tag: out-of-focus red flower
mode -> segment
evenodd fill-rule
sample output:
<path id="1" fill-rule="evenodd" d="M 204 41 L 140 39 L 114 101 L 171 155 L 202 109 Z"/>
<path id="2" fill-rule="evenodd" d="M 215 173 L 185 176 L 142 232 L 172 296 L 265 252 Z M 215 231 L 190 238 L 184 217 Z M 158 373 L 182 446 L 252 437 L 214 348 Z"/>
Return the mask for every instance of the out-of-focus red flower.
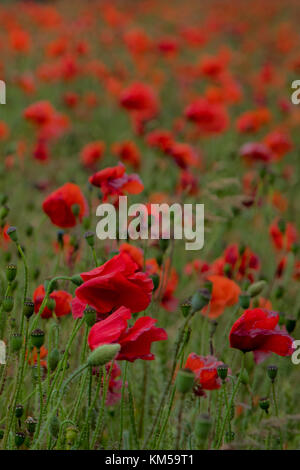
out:
<path id="1" fill-rule="evenodd" d="M 1 226 L 0 229 L 0 245 L 1 249 L 5 250 L 7 249 L 9 244 L 12 241 L 7 233 L 7 231 L 10 226 L 9 224 L 5 224 L 3 228 Z"/>
<path id="2" fill-rule="evenodd" d="M 37 353 L 37 349 L 34 347 L 30 352 L 26 351 L 26 357 L 29 365 L 36 365 L 37 363 L 38 356 Z M 48 354 L 48 351 L 43 345 L 40 349 L 40 363 L 42 367 L 47 368 L 47 362 L 48 361 L 42 360 L 46 358 Z"/>
<path id="3" fill-rule="evenodd" d="M 115 360 L 125 360 L 133 362 L 137 359 L 150 360 L 156 359 L 154 355 L 151 351 L 151 344 L 156 341 L 167 340 L 167 334 L 164 329 L 155 327 L 156 320 L 147 316 L 138 318 L 132 327 L 128 329 L 127 322 L 132 317 L 129 308 L 121 307 L 106 319 L 95 324 L 91 329 L 88 338 L 88 343 L 91 350 L 92 350 L 104 344 L 119 343 L 121 348 Z"/>
<path id="4" fill-rule="evenodd" d="M 201 162 L 200 156 L 192 146 L 186 143 L 174 142 L 168 150 L 167 153 L 172 156 L 172 157 L 176 163 L 180 168 L 185 169 L 189 167 L 199 167 Z"/>
<path id="5" fill-rule="evenodd" d="M 212 275 L 207 278 L 212 284 L 212 290 L 211 299 L 209 305 L 205 307 L 202 311 L 203 315 L 207 316 L 210 318 L 218 318 L 224 312 L 225 308 L 229 307 L 236 304 L 239 299 L 239 295 L 241 291 L 240 287 L 233 281 L 225 277 L 216 275 Z"/>
<path id="6" fill-rule="evenodd" d="M 137 174 L 126 175 L 125 170 L 125 166 L 121 163 L 114 167 L 109 167 L 102 170 L 96 173 L 89 178 L 90 183 L 95 186 L 100 188 L 103 194 L 103 200 L 105 201 L 109 195 L 115 195 L 119 196 L 127 193 L 130 194 L 139 194 L 144 188 L 143 184 Z"/>
<path id="7" fill-rule="evenodd" d="M 56 290 L 58 291 L 53 291 L 50 295 L 50 299 L 53 299 L 55 301 L 55 305 L 54 312 L 57 317 L 61 317 L 67 315 L 71 312 L 71 307 L 72 295 L 65 291 L 61 290 Z M 38 313 L 43 300 L 45 296 L 45 289 L 43 285 L 39 285 L 35 290 L 33 295 L 34 307 L 35 313 Z M 52 312 L 49 308 L 45 307 L 41 315 L 41 317 L 46 319 L 52 317 Z"/>
<path id="8" fill-rule="evenodd" d="M 102 159 L 105 147 L 105 145 L 103 141 L 93 141 L 95 142 L 91 142 L 84 146 L 84 147 L 81 151 L 80 158 L 83 165 L 88 168 L 94 168 L 96 164 L 97 163 Z"/>
<path id="9" fill-rule="evenodd" d="M 49 144 L 47 140 L 43 138 L 38 138 L 38 139 L 33 150 L 33 158 L 41 162 L 47 162 L 49 159 L 50 154 L 49 151 Z"/>
<path id="10" fill-rule="evenodd" d="M 237 280 L 248 279 L 253 283 L 254 279 L 255 273 L 259 271 L 260 267 L 260 261 L 257 255 L 248 247 L 239 248 L 238 244 L 230 244 L 224 251 L 223 255 L 219 258 L 214 261 L 211 266 L 211 273 L 223 276 L 225 275 L 225 267 L 226 269 L 226 275 L 231 278 L 236 278 Z"/>
<path id="11" fill-rule="evenodd" d="M 195 376 L 195 380 L 196 384 L 194 388 L 194 393 L 198 396 L 205 396 L 205 390 L 215 390 L 221 388 L 222 382 L 218 375 L 217 366 L 224 364 L 212 356 L 201 356 L 194 353 L 190 353 L 185 364 L 185 368 L 190 370 L 194 372 Z"/>
<path id="12" fill-rule="evenodd" d="M 188 106 L 185 110 L 185 117 L 189 120 L 196 123 L 200 131 L 206 134 L 222 133 L 228 126 L 229 122 L 229 118 L 226 109 L 221 105 L 214 103 L 209 102 L 206 98 L 199 98 Z"/>
<path id="13" fill-rule="evenodd" d="M 256 161 L 268 163 L 274 159 L 274 155 L 272 151 L 269 147 L 263 143 L 255 142 L 250 142 L 245 144 L 240 148 L 239 152 L 240 156 L 244 158 L 249 164 Z"/>
<path id="14" fill-rule="evenodd" d="M 144 254 L 142 249 L 131 244 L 127 243 L 122 243 L 119 247 L 120 253 L 126 253 L 131 256 L 133 260 L 138 266 L 141 270 L 143 268 L 144 258 Z"/>
<path id="15" fill-rule="evenodd" d="M 105 365 L 107 377 L 110 371 L 110 376 L 107 393 L 106 402 L 106 406 L 112 406 L 116 404 L 121 398 L 121 390 L 123 382 L 120 377 L 121 377 L 121 369 L 119 365 L 114 360 L 113 365 L 109 362 L 106 366 Z M 112 365 L 112 370 L 110 369 Z"/>
<path id="16" fill-rule="evenodd" d="M 177 39 L 173 37 L 164 37 L 159 40 L 157 46 L 158 50 L 163 54 L 167 56 L 174 56 L 178 53 L 179 49 L 179 44 Z"/>
<path id="17" fill-rule="evenodd" d="M 10 34 L 10 43 L 11 47 L 15 52 L 22 53 L 28 53 L 30 49 L 31 45 L 31 41 L 29 33 L 19 28 L 12 30 Z"/>
<path id="18" fill-rule="evenodd" d="M 56 190 L 45 199 L 42 206 L 44 211 L 49 217 L 54 225 L 64 228 L 74 227 L 77 223 L 77 219 L 73 212 L 74 206 L 79 206 L 79 212 L 78 217 L 80 221 L 87 212 L 87 203 L 80 189 L 76 184 L 71 183 L 67 183 Z"/>
<path id="19" fill-rule="evenodd" d="M 153 288 L 153 283 L 150 277 L 142 272 L 138 271 L 139 267 L 127 253 L 123 252 L 111 259 L 101 266 L 90 271 L 81 274 L 84 283 L 76 289 L 76 296 L 81 302 L 89 305 L 101 313 L 108 313 L 117 308 L 124 306 L 130 309 L 133 313 L 142 311 L 146 309 L 150 302 Z"/>
<path id="20" fill-rule="evenodd" d="M 76 93 L 71 91 L 67 91 L 69 92 L 64 93 L 63 97 L 63 101 L 65 105 L 69 108 L 74 108 L 78 105 L 79 99 L 79 95 Z"/>
<path id="21" fill-rule="evenodd" d="M 7 125 L 4 121 L 0 121 L 0 140 L 5 140 L 9 135 L 9 129 Z"/>
<path id="22" fill-rule="evenodd" d="M 111 148 L 112 153 L 118 157 L 123 163 L 128 163 L 134 167 L 137 171 L 140 167 L 141 161 L 141 157 L 140 152 L 136 144 L 132 141 L 128 140 L 122 142 L 114 143 Z"/>
<path id="23" fill-rule="evenodd" d="M 273 244 L 275 249 L 280 251 L 283 250 L 290 251 L 295 243 L 298 239 L 298 235 L 297 231 L 295 227 L 292 223 L 288 222 L 289 223 L 283 223 L 283 227 L 280 227 L 280 222 L 277 217 L 270 226 L 269 231 Z"/>
<path id="24" fill-rule="evenodd" d="M 271 114 L 269 110 L 264 108 L 260 108 L 260 109 L 252 111 L 247 111 L 240 116 L 237 120 L 236 125 L 237 130 L 241 133 L 254 133 L 261 129 L 261 127 L 267 124 L 271 121 Z"/>
<path id="25" fill-rule="evenodd" d="M 24 113 L 24 117 L 28 120 L 39 126 L 42 126 L 49 123 L 53 117 L 55 111 L 53 107 L 49 101 L 44 100 L 34 103 L 25 109 Z"/>
<path id="26" fill-rule="evenodd" d="M 136 54 L 143 54 L 151 49 L 152 46 L 151 41 L 144 30 L 140 29 L 131 29 L 124 34 L 124 41 L 128 48 L 131 53 L 135 55 Z"/>
<path id="27" fill-rule="evenodd" d="M 267 135 L 264 139 L 265 144 L 268 146 L 274 155 L 273 159 L 277 161 L 282 159 L 284 155 L 290 151 L 293 147 L 292 142 L 289 136 L 286 132 L 280 131 L 273 131 Z"/>
<path id="28" fill-rule="evenodd" d="M 242 316 L 235 322 L 229 334 L 230 346 L 243 352 L 253 351 L 256 362 L 260 362 L 271 352 L 275 353 L 281 356 L 290 356 L 293 351 L 293 338 L 284 331 L 280 330 L 278 325 L 279 319 L 278 313 L 259 308 L 246 310 Z"/>
<path id="29" fill-rule="evenodd" d="M 157 148 L 163 152 L 167 152 L 172 146 L 174 142 L 174 137 L 172 133 L 170 131 L 166 130 L 156 130 L 147 134 L 146 139 L 148 145 L 152 147 Z"/>
<path id="30" fill-rule="evenodd" d="M 191 171 L 187 170 L 182 170 L 180 173 L 180 178 L 176 189 L 179 194 L 184 193 L 190 195 L 197 195 L 199 190 L 198 179 Z"/>

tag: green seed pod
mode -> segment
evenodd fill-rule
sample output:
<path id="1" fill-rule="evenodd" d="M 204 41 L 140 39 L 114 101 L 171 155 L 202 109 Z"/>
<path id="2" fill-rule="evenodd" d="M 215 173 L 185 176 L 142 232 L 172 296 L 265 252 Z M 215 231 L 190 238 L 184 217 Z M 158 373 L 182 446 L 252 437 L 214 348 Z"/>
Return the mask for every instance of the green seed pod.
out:
<path id="1" fill-rule="evenodd" d="M 269 398 L 265 397 L 259 400 L 259 404 L 260 408 L 266 412 L 267 415 L 269 410 L 270 405 L 270 401 Z"/>
<path id="2" fill-rule="evenodd" d="M 17 404 L 15 410 L 15 414 L 16 418 L 21 418 L 23 414 L 24 410 L 24 408 L 22 404 Z"/>
<path id="3" fill-rule="evenodd" d="M 195 376 L 193 372 L 189 369 L 182 369 L 178 371 L 176 379 L 176 387 L 179 392 L 184 394 L 192 390 L 194 384 Z"/>
<path id="4" fill-rule="evenodd" d="M 90 327 L 92 327 L 96 322 L 97 318 L 97 314 L 96 310 L 91 307 L 87 306 L 84 311 L 84 317 L 86 324 Z"/>
<path id="5" fill-rule="evenodd" d="M 17 272 L 17 266 L 13 264 L 8 264 L 6 268 L 6 277 L 8 282 L 11 282 L 15 280 Z"/>
<path id="6" fill-rule="evenodd" d="M 34 311 L 34 301 L 33 303 L 31 299 L 26 299 L 23 306 L 23 315 L 28 319 L 33 315 Z"/>
<path id="7" fill-rule="evenodd" d="M 14 305 L 14 301 L 12 296 L 8 296 L 3 299 L 3 301 L 2 306 L 4 311 L 7 312 L 11 312 L 13 308 Z"/>
<path id="8" fill-rule="evenodd" d="M 7 234 L 11 239 L 12 241 L 17 242 L 18 240 L 17 230 L 16 227 L 12 226 L 7 229 Z"/>
<path id="9" fill-rule="evenodd" d="M 182 314 L 185 318 L 186 317 L 190 314 L 192 306 L 190 301 L 188 300 L 184 302 L 183 302 L 180 307 L 181 309 Z"/>
<path id="10" fill-rule="evenodd" d="M 87 243 L 90 247 L 94 247 L 95 243 L 95 234 L 93 232 L 89 231 L 84 234 L 84 237 Z"/>
<path id="11" fill-rule="evenodd" d="M 212 426 L 212 421 L 209 415 L 207 414 L 202 414 L 196 419 L 195 428 L 195 432 L 198 439 L 205 440 L 208 436 Z"/>
<path id="12" fill-rule="evenodd" d="M 15 437 L 15 443 L 16 447 L 20 447 L 24 443 L 26 435 L 22 432 L 16 432 Z"/>
<path id="13" fill-rule="evenodd" d="M 211 292 L 207 289 L 200 289 L 196 291 L 191 300 L 192 310 L 192 312 L 196 312 L 201 310 L 210 302 L 211 296 Z"/>
<path id="14" fill-rule="evenodd" d="M 107 344 L 99 347 L 90 353 L 90 354 L 87 359 L 87 362 L 89 366 L 102 366 L 113 360 L 118 353 L 121 347 L 119 344 Z"/>
<path id="15" fill-rule="evenodd" d="M 278 371 L 278 367 L 275 365 L 269 365 L 267 369 L 267 372 L 268 376 L 272 382 L 274 382 L 277 376 Z"/>
<path id="16" fill-rule="evenodd" d="M 11 335 L 10 342 L 11 351 L 14 353 L 14 352 L 18 352 L 21 349 L 22 345 L 22 338 L 21 334 L 15 333 Z"/>
<path id="17" fill-rule="evenodd" d="M 229 369 L 228 365 L 224 364 L 217 366 L 217 370 L 218 376 L 222 379 L 220 380 L 225 381 L 227 377 L 228 373 L 228 369 Z"/>
<path id="18" fill-rule="evenodd" d="M 38 349 L 40 349 L 44 343 L 45 337 L 45 332 L 40 329 L 35 329 L 31 334 L 31 339 L 32 345 Z"/>
<path id="19" fill-rule="evenodd" d="M 34 434 L 36 428 L 37 422 L 37 420 L 36 419 L 32 417 L 28 417 L 25 422 L 26 426 L 27 426 L 27 430 L 31 435 Z"/>
<path id="20" fill-rule="evenodd" d="M 48 365 L 51 372 L 53 372 L 56 368 L 58 364 L 60 359 L 60 355 L 59 350 L 55 348 L 50 353 L 48 357 Z"/>
<path id="21" fill-rule="evenodd" d="M 288 333 L 292 333 L 294 331 L 297 322 L 295 318 L 289 317 L 285 320 L 286 329 Z"/>
<path id="22" fill-rule="evenodd" d="M 261 280 L 253 284 L 248 288 L 248 292 L 251 297 L 255 297 L 262 293 L 267 284 L 265 280 Z"/>
<path id="23" fill-rule="evenodd" d="M 51 418 L 49 426 L 50 435 L 51 433 L 52 437 L 57 438 L 59 433 L 60 427 L 60 422 L 57 416 L 55 415 Z"/>
<path id="24" fill-rule="evenodd" d="M 73 275 L 71 278 L 71 282 L 77 286 L 81 286 L 79 285 L 83 284 L 83 281 L 80 275 L 79 274 L 77 275 Z"/>
<path id="25" fill-rule="evenodd" d="M 239 299 L 239 303 L 242 309 L 248 309 L 250 305 L 250 295 L 248 293 L 244 292 L 240 294 Z"/>

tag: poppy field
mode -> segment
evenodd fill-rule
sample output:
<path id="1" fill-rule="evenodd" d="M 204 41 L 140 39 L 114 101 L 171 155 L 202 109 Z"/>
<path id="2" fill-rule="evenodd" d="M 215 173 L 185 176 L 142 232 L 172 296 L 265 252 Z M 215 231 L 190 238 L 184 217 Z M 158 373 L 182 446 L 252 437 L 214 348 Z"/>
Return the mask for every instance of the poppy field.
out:
<path id="1" fill-rule="evenodd" d="M 298 22 L 300 7 L 298 0 L 255 0 L 248 2 L 229 0 L 138 0 L 3 1 L 0 5 L 0 291 L 0 449 L 7 450 L 291 450 L 300 448 L 300 351 L 300 291 L 300 247 L 298 210 L 300 202 L 300 107 L 292 99 L 294 81 L 300 78 L 300 40 Z M 173 236 L 150 237 L 150 228 L 161 219 L 154 206 L 178 206 L 204 204 L 204 246 L 200 249 L 186 249 L 185 240 Z M 143 204 L 147 211 L 149 238 L 123 236 L 117 217 L 114 236 L 100 239 L 98 207 L 105 204 L 120 212 L 120 197 L 127 196 L 128 205 Z"/>

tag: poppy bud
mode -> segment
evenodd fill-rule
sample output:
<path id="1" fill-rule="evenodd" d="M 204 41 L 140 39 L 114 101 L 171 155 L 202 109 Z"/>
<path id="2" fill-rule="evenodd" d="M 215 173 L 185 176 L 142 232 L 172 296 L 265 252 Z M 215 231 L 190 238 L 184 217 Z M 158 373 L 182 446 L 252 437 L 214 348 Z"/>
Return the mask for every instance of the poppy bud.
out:
<path id="1" fill-rule="evenodd" d="M 15 410 L 15 414 L 16 418 L 21 418 L 23 414 L 24 410 L 24 408 L 22 404 L 17 404 Z"/>
<path id="2" fill-rule="evenodd" d="M 101 346 L 97 348 L 93 351 L 90 354 L 87 359 L 87 362 L 89 366 L 102 366 L 113 360 L 120 350 L 121 346 L 117 343 L 115 344 L 106 344 Z"/>
<path id="3" fill-rule="evenodd" d="M 15 443 L 16 447 L 19 447 L 24 443 L 26 435 L 22 432 L 16 432 L 15 437 Z"/>
<path id="4" fill-rule="evenodd" d="M 248 292 L 251 297 L 255 297 L 262 293 L 267 283 L 264 279 L 253 284 L 248 288 Z"/>
<path id="5" fill-rule="evenodd" d="M 15 333 L 11 335 L 10 344 L 12 353 L 13 352 L 17 352 L 21 349 L 22 345 L 22 337 L 20 334 L 16 333 Z"/>
<path id="6" fill-rule="evenodd" d="M 53 372 L 56 368 L 58 364 L 60 359 L 60 355 L 59 350 L 55 348 L 50 353 L 48 357 L 48 365 L 51 372 Z"/>
<path id="7" fill-rule="evenodd" d="M 52 437 L 57 438 L 59 433 L 60 427 L 60 422 L 57 416 L 55 414 L 51 419 L 49 425 L 49 430 Z"/>
<path id="8" fill-rule="evenodd" d="M 228 365 L 224 364 L 222 364 L 218 366 L 217 369 L 218 376 L 220 377 L 223 382 L 226 380 L 228 373 L 228 369 L 229 369 Z"/>
<path id="9" fill-rule="evenodd" d="M 167 249 L 169 245 L 169 240 L 167 239 L 160 239 L 159 241 L 159 245 L 163 253 L 164 252 L 167 250 Z"/>
<path id="10" fill-rule="evenodd" d="M 91 307 L 87 306 L 84 311 L 84 316 L 86 324 L 90 327 L 92 327 L 96 322 L 97 317 L 97 313 L 96 310 Z"/>
<path id="11" fill-rule="evenodd" d="M 12 241 L 17 242 L 18 240 L 17 230 L 16 227 L 12 226 L 7 229 L 7 234 L 11 239 Z"/>
<path id="12" fill-rule="evenodd" d="M 27 431 L 28 429 L 29 434 L 34 434 L 36 427 L 37 423 L 36 419 L 32 417 L 28 417 L 25 422 L 25 423 L 27 427 Z"/>
<path id="13" fill-rule="evenodd" d="M 51 282 L 50 294 L 55 290 L 58 288 L 58 284 L 57 281 L 52 281 L 48 279 L 47 278 L 44 282 L 44 287 L 45 291 L 47 291 L 50 283 Z"/>
<path id="14" fill-rule="evenodd" d="M 270 365 L 269 367 L 268 365 L 267 371 L 268 375 L 272 382 L 274 382 L 276 378 L 278 370 L 278 367 L 275 365 Z"/>
<path id="15" fill-rule="evenodd" d="M 260 408 L 266 412 L 267 415 L 268 413 L 268 411 L 270 406 L 270 402 L 269 398 L 265 397 L 259 400 L 259 404 Z"/>
<path id="16" fill-rule="evenodd" d="M 71 278 L 71 282 L 77 286 L 80 286 L 84 282 L 79 274 L 75 275 L 74 274 Z"/>
<path id="17" fill-rule="evenodd" d="M 192 310 L 192 312 L 196 312 L 202 310 L 204 306 L 205 306 L 209 303 L 211 298 L 211 294 L 209 290 L 207 289 L 200 289 L 196 291 L 191 300 Z"/>
<path id="18" fill-rule="evenodd" d="M 78 429 L 74 426 L 71 426 L 66 429 L 66 436 L 67 444 L 70 445 L 74 444 L 75 441 L 77 437 L 78 433 Z"/>
<path id="19" fill-rule="evenodd" d="M 13 298 L 12 296 L 8 296 L 4 298 L 2 306 L 3 306 L 3 310 L 6 312 L 11 312 L 13 308 L 14 304 Z"/>
<path id="20" fill-rule="evenodd" d="M 0 209 L 0 219 L 3 219 L 1 220 L 5 219 L 9 212 L 9 208 L 6 206 L 2 206 Z"/>
<path id="21" fill-rule="evenodd" d="M 13 282 L 16 277 L 17 272 L 17 268 L 16 265 L 12 264 L 9 264 L 6 268 L 6 277 L 8 282 Z"/>
<path id="22" fill-rule="evenodd" d="M 249 383 L 249 376 L 248 371 L 244 368 L 241 374 L 241 383 L 244 385 L 248 385 Z"/>
<path id="23" fill-rule="evenodd" d="M 26 299 L 23 306 L 23 315 L 28 319 L 33 315 L 34 311 L 34 301 L 33 303 L 30 299 Z"/>
<path id="24" fill-rule="evenodd" d="M 38 349 L 40 349 L 44 343 L 45 335 L 44 331 L 43 331 L 40 329 L 35 329 L 31 334 L 31 341 L 34 347 L 35 347 Z"/>
<path id="25" fill-rule="evenodd" d="M 246 292 L 244 292 L 240 294 L 239 298 L 239 302 L 240 306 L 244 309 L 248 309 L 250 305 L 250 297 L 248 293 Z"/>
<path id="26" fill-rule="evenodd" d="M 72 212 L 75 217 L 78 217 L 80 213 L 80 206 L 77 204 L 73 204 L 71 208 Z"/>
<path id="27" fill-rule="evenodd" d="M 90 247 L 94 247 L 95 243 L 95 234 L 93 232 L 89 231 L 84 234 L 84 237 L 86 241 Z"/>
<path id="28" fill-rule="evenodd" d="M 176 387 L 179 392 L 184 394 L 191 390 L 193 388 L 195 376 L 193 372 L 189 369 L 181 369 L 180 371 L 179 369 L 176 379 Z"/>
<path id="29" fill-rule="evenodd" d="M 156 291 L 159 285 L 160 280 L 159 276 L 155 273 L 151 275 L 150 276 L 150 277 L 152 280 L 154 288 L 153 287 L 153 292 Z"/>
<path id="30" fill-rule="evenodd" d="M 293 332 L 296 326 L 296 319 L 291 317 L 287 317 L 285 321 L 286 329 L 289 334 Z"/>
<path id="31" fill-rule="evenodd" d="M 209 415 L 207 414 L 201 414 L 196 420 L 195 426 L 195 430 L 197 438 L 203 440 L 207 438 L 210 431 L 212 425 L 212 421 Z"/>
<path id="32" fill-rule="evenodd" d="M 182 314 L 185 318 L 186 317 L 190 314 L 192 306 L 190 301 L 188 300 L 184 302 L 183 302 L 180 307 L 181 309 Z"/>
<path id="33" fill-rule="evenodd" d="M 0 204 L 2 205 L 6 204 L 6 203 L 8 200 L 8 196 L 2 193 L 0 195 Z"/>

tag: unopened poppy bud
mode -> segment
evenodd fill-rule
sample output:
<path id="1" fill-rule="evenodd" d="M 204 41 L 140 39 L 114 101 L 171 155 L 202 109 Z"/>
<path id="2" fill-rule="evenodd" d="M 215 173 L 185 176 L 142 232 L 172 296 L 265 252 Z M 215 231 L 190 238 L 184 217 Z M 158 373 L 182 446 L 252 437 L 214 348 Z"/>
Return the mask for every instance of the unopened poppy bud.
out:
<path id="1" fill-rule="evenodd" d="M 246 292 L 242 292 L 239 297 L 239 303 L 242 309 L 248 309 L 250 305 L 250 295 Z"/>
<path id="2" fill-rule="evenodd" d="M 267 283 L 264 279 L 253 284 L 248 288 L 248 292 L 251 297 L 255 297 L 262 293 L 262 292 L 266 286 Z"/>
<path id="3" fill-rule="evenodd" d="M 16 432 L 15 437 L 15 443 L 16 447 L 20 447 L 24 443 L 26 435 L 22 432 Z"/>
<path id="4" fill-rule="evenodd" d="M 209 303 L 211 298 L 211 294 L 208 289 L 200 289 L 196 291 L 191 300 L 192 310 L 192 312 L 196 312 L 201 310 Z"/>
<path id="5" fill-rule="evenodd" d="M 275 365 L 272 365 L 268 366 L 267 370 L 268 376 L 272 382 L 274 382 L 277 376 L 278 371 L 278 367 Z"/>
<path id="6" fill-rule="evenodd" d="M 73 204 L 71 208 L 72 212 L 75 217 L 78 217 L 80 213 L 80 206 L 77 204 Z"/>
<path id="7" fill-rule="evenodd" d="M 6 218 L 9 212 L 9 208 L 6 206 L 2 206 L 0 209 L 0 219 L 2 219 L 2 220 Z"/>
<path id="8" fill-rule="evenodd" d="M 60 354 L 58 349 L 56 348 L 55 347 L 50 353 L 48 357 L 48 365 L 51 372 L 53 372 L 56 368 L 59 362 L 60 358 Z"/>
<path id="9" fill-rule="evenodd" d="M 220 377 L 222 381 L 225 381 L 227 377 L 228 373 L 228 369 L 229 369 L 228 365 L 224 364 L 222 364 L 218 366 L 217 369 L 218 376 Z"/>
<path id="10" fill-rule="evenodd" d="M 270 406 L 270 402 L 269 398 L 265 397 L 259 400 L 259 404 L 260 408 L 266 412 L 267 415 L 268 413 L 268 411 Z"/>
<path id="11" fill-rule="evenodd" d="M 95 309 L 89 306 L 87 306 L 84 311 L 84 317 L 86 324 L 90 327 L 91 327 L 96 323 L 97 317 L 97 313 Z"/>
<path id="12" fill-rule="evenodd" d="M 79 274 L 75 275 L 74 274 L 71 278 L 71 282 L 77 286 L 80 286 L 84 282 Z"/>
<path id="13" fill-rule="evenodd" d="M 116 343 L 117 344 L 107 344 L 100 346 L 90 353 L 90 354 L 87 359 L 87 362 L 89 366 L 102 366 L 114 359 L 120 350 L 121 346 L 120 345 Z"/>
<path id="14" fill-rule="evenodd" d="M 289 318 L 286 318 L 285 323 L 286 329 L 288 333 L 292 333 L 294 330 L 296 326 L 296 319 L 291 317 L 287 317 Z"/>
<path id="15" fill-rule="evenodd" d="M 194 372 L 189 369 L 182 369 L 178 371 L 176 379 L 176 387 L 179 392 L 184 394 L 192 390 L 194 383 L 195 377 Z"/>
<path id="16" fill-rule="evenodd" d="M 244 385 L 248 385 L 249 383 L 249 376 L 248 371 L 244 368 L 242 372 L 240 372 L 241 374 L 241 383 Z"/>
<path id="17" fill-rule="evenodd" d="M 209 415 L 207 414 L 201 414 L 196 420 L 195 426 L 195 430 L 197 438 L 203 440 L 207 438 L 209 434 L 210 430 L 212 426 L 212 421 Z"/>
<path id="18" fill-rule="evenodd" d="M 15 280 L 17 272 L 17 266 L 13 264 L 8 264 L 6 268 L 6 277 L 8 282 L 11 282 Z"/>
<path id="19" fill-rule="evenodd" d="M 78 429 L 74 426 L 71 426 L 66 429 L 66 438 L 68 445 L 73 445 L 77 437 L 78 433 Z"/>
<path id="20" fill-rule="evenodd" d="M 38 349 L 39 349 L 43 346 L 45 338 L 45 332 L 40 329 L 36 329 L 32 331 L 31 335 L 31 339 L 32 345 Z"/>
<path id="21" fill-rule="evenodd" d="M 153 287 L 153 292 L 156 291 L 159 285 L 160 280 L 159 276 L 155 273 L 151 275 L 150 276 L 150 277 L 152 280 L 154 288 Z"/>
<path id="22" fill-rule="evenodd" d="M 16 227 L 12 226 L 7 229 L 7 234 L 10 238 L 12 241 L 17 242 L 18 240 L 17 230 Z"/>
<path id="23" fill-rule="evenodd" d="M 2 306 L 4 311 L 7 312 L 11 312 L 13 308 L 14 304 L 13 298 L 12 296 L 8 296 L 3 299 L 3 303 Z"/>
<path id="24" fill-rule="evenodd" d="M 22 337 L 19 333 L 15 333 L 11 335 L 10 344 L 12 353 L 13 352 L 17 352 L 21 349 L 22 345 Z"/>
<path id="25" fill-rule="evenodd" d="M 16 418 L 21 418 L 23 414 L 24 410 L 24 408 L 22 404 L 17 404 L 15 410 L 15 414 Z"/>
<path id="26" fill-rule="evenodd" d="M 59 433 L 60 427 L 60 422 L 57 416 L 55 414 L 51 419 L 49 425 L 49 430 L 52 437 L 57 438 Z"/>
<path id="27" fill-rule="evenodd" d="M 190 301 L 188 300 L 184 302 L 183 302 L 180 307 L 181 309 L 182 314 L 185 318 L 186 317 L 190 314 L 192 306 Z"/>
<path id="28" fill-rule="evenodd" d="M 51 298 L 48 298 L 46 305 L 46 306 L 50 311 L 54 311 L 56 306 L 56 302 L 55 299 Z"/>
<path id="29" fill-rule="evenodd" d="M 36 419 L 32 417 L 28 417 L 25 422 L 25 423 L 27 427 L 27 431 L 30 433 L 28 434 L 34 434 L 36 428 L 37 422 L 37 420 Z"/>
<path id="30" fill-rule="evenodd" d="M 167 239 L 160 239 L 159 241 L 159 245 L 163 253 L 164 252 L 167 250 L 167 249 L 169 245 L 169 240 Z"/>
<path id="31" fill-rule="evenodd" d="M 95 234 L 93 232 L 89 231 L 84 234 L 84 237 L 89 246 L 94 247 L 95 243 Z"/>
<path id="32" fill-rule="evenodd" d="M 33 302 L 29 299 L 25 301 L 23 307 L 23 312 L 24 316 L 28 319 L 33 315 L 34 311 L 34 302 Z"/>

